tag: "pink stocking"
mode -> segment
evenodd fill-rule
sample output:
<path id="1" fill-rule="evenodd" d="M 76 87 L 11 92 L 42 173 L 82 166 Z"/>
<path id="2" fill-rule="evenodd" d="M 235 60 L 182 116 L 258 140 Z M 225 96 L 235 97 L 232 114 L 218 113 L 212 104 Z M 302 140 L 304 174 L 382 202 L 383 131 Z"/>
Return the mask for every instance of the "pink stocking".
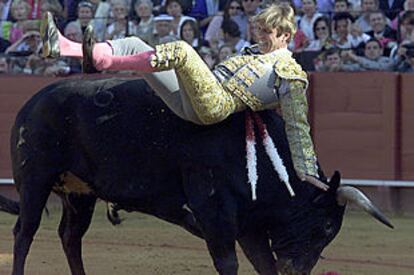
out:
<path id="1" fill-rule="evenodd" d="M 63 56 L 68 56 L 72 57 L 83 58 L 82 45 L 81 43 L 74 42 L 68 39 L 59 33 L 59 44 L 60 54 Z M 99 43 L 95 44 L 93 51 L 94 59 L 96 54 L 98 56 L 107 55 L 111 56 L 113 51 L 112 48 L 108 43 L 104 42 L 105 43 Z"/>
<path id="2" fill-rule="evenodd" d="M 102 51 L 97 49 L 98 44 L 94 46 L 93 52 L 94 64 L 97 70 L 133 70 L 145 73 L 149 73 L 157 70 L 150 65 L 151 57 L 154 53 L 154 50 L 142 52 L 138 54 L 125 56 L 114 56 L 106 54 L 107 53 L 102 54 Z"/>

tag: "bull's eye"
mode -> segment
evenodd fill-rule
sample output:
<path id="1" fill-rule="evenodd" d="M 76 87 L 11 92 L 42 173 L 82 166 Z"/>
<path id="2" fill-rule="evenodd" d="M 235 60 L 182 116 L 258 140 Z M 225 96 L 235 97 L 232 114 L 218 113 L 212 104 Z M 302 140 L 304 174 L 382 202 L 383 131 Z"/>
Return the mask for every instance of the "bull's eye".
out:
<path id="1" fill-rule="evenodd" d="M 333 233 L 333 223 L 331 221 L 327 221 L 325 225 L 325 228 L 324 228 L 326 235 L 329 235 Z"/>

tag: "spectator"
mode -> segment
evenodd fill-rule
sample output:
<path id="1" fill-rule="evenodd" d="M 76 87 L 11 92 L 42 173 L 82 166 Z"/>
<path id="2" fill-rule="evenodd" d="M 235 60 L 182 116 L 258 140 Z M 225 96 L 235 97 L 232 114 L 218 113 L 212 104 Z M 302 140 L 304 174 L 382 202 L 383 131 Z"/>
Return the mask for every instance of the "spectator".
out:
<path id="1" fill-rule="evenodd" d="M 236 51 L 238 53 L 240 53 L 243 48 L 246 47 L 250 46 L 250 43 L 242 38 L 241 37 L 241 33 L 238 26 L 234 21 L 230 19 L 231 20 L 224 21 L 222 26 L 224 37 L 223 42 L 218 45 L 220 46 L 223 44 L 228 44 L 232 46 Z"/>
<path id="2" fill-rule="evenodd" d="M 29 19 L 41 19 L 41 7 L 42 1 L 40 0 L 28 0 L 28 3 L 30 7 L 29 14 L 28 20 Z"/>
<path id="3" fill-rule="evenodd" d="M 108 2 L 100 0 L 90 0 L 94 7 L 95 12 L 94 13 L 94 17 L 90 23 L 93 26 L 95 35 L 95 39 L 100 42 L 104 41 L 107 26 L 110 15 L 111 10 L 111 6 Z"/>
<path id="4" fill-rule="evenodd" d="M 234 17 L 241 14 L 241 10 L 242 8 L 240 0 L 231 0 L 227 2 L 222 13 L 218 13 L 211 21 L 206 31 L 205 36 L 205 40 L 209 42 L 210 46 L 213 48 L 217 48 L 219 40 L 223 40 L 223 33 L 221 28 L 223 21 Z"/>
<path id="5" fill-rule="evenodd" d="M 334 46 L 334 42 L 331 36 L 330 30 L 329 26 L 330 26 L 329 20 L 327 17 L 323 16 L 317 19 L 314 24 L 313 29 L 314 35 L 316 39 L 311 41 L 309 45 L 305 50 L 308 51 L 315 51 L 326 50 L 333 47 Z"/>
<path id="6" fill-rule="evenodd" d="M 351 51 L 345 51 L 342 56 L 344 62 L 348 61 L 352 62 L 356 65 L 355 70 L 360 71 L 388 71 L 392 70 L 393 65 L 392 60 L 388 57 L 383 56 L 383 48 L 381 43 L 377 39 L 373 38 L 366 42 L 364 48 L 364 56 L 358 56 Z"/>
<path id="7" fill-rule="evenodd" d="M 318 0 L 316 9 L 320 12 L 324 14 L 328 15 L 332 13 L 334 9 L 334 0 Z M 299 0 L 293 0 L 293 4 L 297 10 L 303 9 L 303 1 Z"/>
<path id="8" fill-rule="evenodd" d="M 328 72 L 350 71 L 354 71 L 355 66 L 354 65 L 350 65 L 344 64 L 343 60 L 341 56 L 341 50 L 337 48 L 332 48 L 323 52 L 319 58 L 323 62 L 314 66 L 317 71 Z"/>
<path id="9" fill-rule="evenodd" d="M 391 23 L 390 26 L 392 29 L 397 30 L 399 23 L 400 18 L 401 18 L 401 20 L 405 13 L 414 11 L 414 0 L 405 0 L 404 3 L 404 8 L 395 18 Z"/>
<path id="10" fill-rule="evenodd" d="M 180 39 L 185 41 L 189 44 L 193 46 L 196 50 L 200 49 L 203 46 L 207 46 L 207 43 L 201 38 L 200 29 L 198 26 L 197 22 L 193 20 L 186 20 L 182 23 L 179 35 Z"/>
<path id="11" fill-rule="evenodd" d="M 337 13 L 333 19 L 333 23 L 335 34 L 333 35 L 333 39 L 335 43 L 335 46 L 341 49 L 348 49 L 357 48 L 361 43 L 369 40 L 370 36 L 364 33 L 355 33 L 351 34 L 352 20 L 353 20 L 352 16 L 348 13 Z"/>
<path id="12" fill-rule="evenodd" d="M 10 11 L 13 0 L 0 0 L 0 26 L 1 26 L 3 22 L 10 21 L 12 20 L 11 12 Z"/>
<path id="13" fill-rule="evenodd" d="M 29 31 L 25 33 L 24 33 L 22 37 L 17 41 L 10 46 L 6 51 L 6 53 L 8 53 L 16 55 L 21 55 L 38 54 L 41 48 L 42 44 L 39 32 L 35 31 Z"/>
<path id="14" fill-rule="evenodd" d="M 153 39 L 154 31 L 154 27 L 153 4 L 151 0 L 137 0 L 134 6 L 134 10 L 138 18 L 137 26 L 136 31 L 136 35 L 146 42 L 152 41 Z"/>
<path id="15" fill-rule="evenodd" d="M 169 15 L 173 17 L 172 23 L 173 29 L 172 27 L 173 34 L 177 36 L 178 38 L 182 23 L 186 20 L 196 20 L 195 18 L 184 15 L 183 14 L 183 8 L 181 3 L 180 0 L 167 0 L 166 2 L 166 6 L 167 12 Z"/>
<path id="16" fill-rule="evenodd" d="M 83 34 L 81 29 L 79 25 L 74 21 L 73 21 L 66 25 L 66 26 L 64 30 L 64 36 L 68 38 L 69 40 L 82 43 Z"/>
<path id="17" fill-rule="evenodd" d="M 83 33 L 91 21 L 93 17 L 93 6 L 90 2 L 84 1 L 83 1 L 78 4 L 77 9 L 77 19 L 71 22 L 76 22 L 79 26 Z"/>
<path id="18" fill-rule="evenodd" d="M 300 30 L 302 30 L 306 36 L 309 40 L 314 40 L 315 38 L 313 32 L 313 27 L 315 20 L 323 15 L 317 11 L 316 8 L 316 0 L 302 0 L 302 5 L 303 15 L 299 20 L 298 26 Z"/>
<path id="19" fill-rule="evenodd" d="M 218 12 L 219 10 L 219 0 L 193 0 L 193 5 L 188 15 L 196 19 L 199 23 L 200 28 L 204 32 L 211 21 Z"/>
<path id="20" fill-rule="evenodd" d="M 310 42 L 308 38 L 304 33 L 302 30 L 298 29 L 294 35 L 293 39 L 290 42 L 288 46 L 288 48 L 292 50 L 294 52 L 300 52 L 304 50 L 305 48 L 309 46 Z"/>
<path id="21" fill-rule="evenodd" d="M 171 34 L 173 26 L 172 23 L 173 17 L 165 14 L 163 14 L 154 18 L 155 28 L 154 40 L 149 43 L 153 46 L 154 46 L 159 44 L 173 41 L 177 39 L 176 36 Z"/>
<path id="22" fill-rule="evenodd" d="M 213 69 L 217 62 L 216 59 L 216 55 L 213 49 L 209 47 L 205 46 L 203 46 L 199 49 L 199 53 L 202 58 L 206 64 L 207 64 L 210 69 Z"/>
<path id="23" fill-rule="evenodd" d="M 66 24 L 66 20 L 63 15 L 63 9 L 61 5 L 58 0 L 49 0 L 47 1 L 42 1 L 41 8 L 41 15 L 46 14 L 46 12 L 48 12 L 52 13 L 55 19 L 57 25 L 61 30 Z"/>
<path id="24" fill-rule="evenodd" d="M 334 13 L 347 12 L 351 12 L 350 9 L 350 3 L 346 0 L 335 0 L 334 11 Z"/>
<path id="25" fill-rule="evenodd" d="M 407 73 L 408 72 L 413 73 L 414 71 L 414 43 L 407 43 L 409 44 L 402 45 L 399 49 L 398 53 L 398 57 L 396 59 L 396 64 L 395 69 L 399 72 L 403 72 Z"/>
<path id="26" fill-rule="evenodd" d="M 12 44 L 19 40 L 23 35 L 25 30 L 25 24 L 28 20 L 30 13 L 30 7 L 29 3 L 25 0 L 14 0 L 11 6 L 11 12 L 12 16 L 15 21 L 16 22 L 12 24 L 10 31 L 9 39 L 8 39 Z"/>
<path id="27" fill-rule="evenodd" d="M 137 26 L 130 20 L 128 20 L 128 6 L 126 0 L 111 0 L 111 9 L 113 16 L 113 21 L 107 28 L 105 36 L 105 40 L 114 40 L 124 38 L 131 35 L 135 35 L 137 31 Z"/>
<path id="28" fill-rule="evenodd" d="M 397 36 L 397 32 L 387 25 L 386 21 L 386 17 L 382 11 L 375 11 L 370 14 L 369 18 L 372 31 L 366 33 L 371 37 L 376 39 L 380 41 L 380 42 L 384 48 L 384 54 L 388 56 L 392 47 L 396 46 Z"/>
<path id="29" fill-rule="evenodd" d="M 251 35 L 246 31 L 250 29 L 249 24 L 250 26 L 249 21 L 250 17 L 254 15 L 260 10 L 259 7 L 261 3 L 261 0 L 242 0 L 242 12 L 239 14 L 232 17 L 232 20 L 237 23 L 238 26 L 241 33 L 241 38 L 247 40 L 249 40 Z"/>
<path id="30" fill-rule="evenodd" d="M 218 52 L 217 63 L 219 63 L 227 59 L 227 58 L 236 54 L 236 50 L 230 45 L 226 44 L 224 44 L 219 48 Z"/>
<path id="31" fill-rule="evenodd" d="M 0 74 L 5 74 L 9 73 L 9 67 L 7 57 L 5 55 L 1 55 L 0 58 Z"/>
<path id="32" fill-rule="evenodd" d="M 403 5 L 405 0 L 379 0 L 379 9 L 384 12 L 384 14 L 389 20 L 393 20 L 398 14 L 402 9 L 403 11 Z"/>
<path id="33" fill-rule="evenodd" d="M 409 42 L 414 42 L 414 11 L 406 11 L 402 16 L 400 20 L 400 24 L 399 29 L 400 33 L 399 34 L 399 39 L 398 39 L 400 43 L 408 41 Z"/>
<path id="34" fill-rule="evenodd" d="M 360 16 L 356 19 L 355 23 L 359 28 L 362 32 L 366 33 L 372 30 L 369 20 L 370 13 L 379 10 L 379 0 L 361 0 L 361 8 L 362 12 Z"/>

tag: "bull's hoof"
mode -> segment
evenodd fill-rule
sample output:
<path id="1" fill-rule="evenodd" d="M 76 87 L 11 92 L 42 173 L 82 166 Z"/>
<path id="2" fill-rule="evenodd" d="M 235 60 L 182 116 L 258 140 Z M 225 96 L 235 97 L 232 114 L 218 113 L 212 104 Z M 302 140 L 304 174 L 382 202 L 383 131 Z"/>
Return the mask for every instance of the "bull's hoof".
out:
<path id="1" fill-rule="evenodd" d="M 41 22 L 40 32 L 42 39 L 43 44 L 42 51 L 42 56 L 45 58 L 57 58 L 60 56 L 59 41 L 59 31 L 54 21 L 53 16 L 50 12 L 46 12 L 46 13 Z"/>
<path id="2" fill-rule="evenodd" d="M 89 74 L 100 72 L 95 68 L 94 64 L 93 59 L 93 48 L 95 44 L 94 32 L 93 29 L 92 25 L 88 25 L 84 32 L 82 47 L 83 54 L 82 71 Z"/>

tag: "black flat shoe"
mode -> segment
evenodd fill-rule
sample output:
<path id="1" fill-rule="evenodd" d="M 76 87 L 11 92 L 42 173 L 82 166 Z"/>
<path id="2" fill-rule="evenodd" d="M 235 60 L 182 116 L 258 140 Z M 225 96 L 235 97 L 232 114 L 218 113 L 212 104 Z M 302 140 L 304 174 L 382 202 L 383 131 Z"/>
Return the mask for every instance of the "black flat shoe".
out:
<path id="1" fill-rule="evenodd" d="M 100 72 L 95 68 L 93 60 L 93 48 L 95 44 L 94 32 L 93 29 L 92 25 L 88 25 L 85 30 L 83 35 L 83 39 L 82 48 L 83 54 L 82 71 L 85 73 L 90 73 L 88 74 Z"/>
<path id="2" fill-rule="evenodd" d="M 54 21 L 53 16 L 50 12 L 46 12 L 46 13 L 41 22 L 40 31 L 41 36 L 43 44 L 42 53 L 43 58 L 57 58 L 60 56 L 59 41 L 59 31 Z"/>

